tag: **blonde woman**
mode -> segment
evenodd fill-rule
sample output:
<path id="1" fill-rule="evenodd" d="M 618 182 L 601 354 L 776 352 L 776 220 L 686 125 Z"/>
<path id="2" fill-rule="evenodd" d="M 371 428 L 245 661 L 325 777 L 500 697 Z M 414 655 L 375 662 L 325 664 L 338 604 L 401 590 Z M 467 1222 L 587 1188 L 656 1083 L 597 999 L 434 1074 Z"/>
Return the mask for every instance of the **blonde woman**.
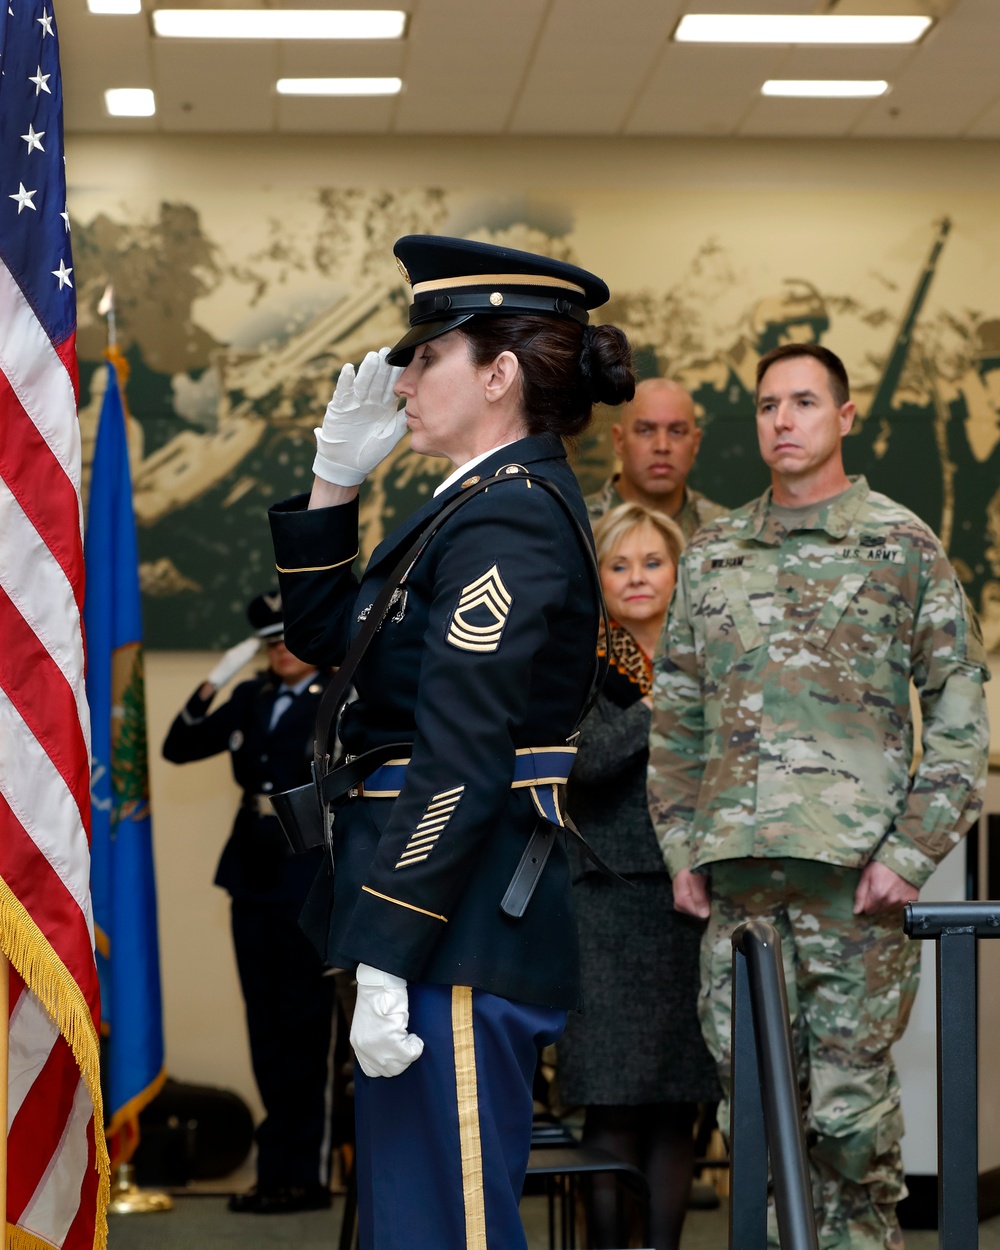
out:
<path id="1" fill-rule="evenodd" d="M 700 923 L 674 911 L 670 881 L 645 806 L 653 653 L 666 617 L 684 537 L 672 519 L 638 504 L 626 503 L 610 511 L 594 526 L 601 579 L 610 619 L 610 634 L 598 644 L 609 656 L 609 675 L 597 703 L 584 723 L 570 786 L 570 812 L 596 853 L 631 884 L 627 888 L 581 864 L 573 889 L 580 923 L 583 1009 L 571 1015 L 558 1051 L 562 1102 L 586 1107 L 584 1142 L 613 1152 L 644 1171 L 650 1185 L 650 1244 L 658 1250 L 677 1250 L 691 1182 L 694 1152 L 692 1132 L 697 1103 L 719 1099 L 714 1066 L 702 1039 L 696 1013 Z M 590 1213 L 590 1246 L 601 1247 L 624 1245 L 613 1186 L 596 1180 Z"/>

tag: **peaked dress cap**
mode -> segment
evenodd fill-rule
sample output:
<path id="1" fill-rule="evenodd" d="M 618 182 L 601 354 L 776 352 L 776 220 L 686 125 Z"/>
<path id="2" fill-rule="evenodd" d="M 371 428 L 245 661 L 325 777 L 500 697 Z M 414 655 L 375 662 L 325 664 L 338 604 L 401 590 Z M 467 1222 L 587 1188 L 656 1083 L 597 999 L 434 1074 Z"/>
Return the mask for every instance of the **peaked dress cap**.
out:
<path id="1" fill-rule="evenodd" d="M 276 589 L 258 595 L 248 604 L 246 612 L 247 619 L 254 633 L 262 639 L 280 639 L 283 635 L 283 620 L 280 592 Z"/>
<path id="2" fill-rule="evenodd" d="M 393 249 L 399 269 L 412 288 L 413 299 L 409 311 L 410 330 L 396 343 L 387 357 L 390 365 L 408 365 L 415 347 L 460 326 L 474 316 L 543 315 L 588 323 L 588 310 L 600 306 L 609 299 L 609 288 L 598 276 L 569 263 L 515 249 L 458 238 L 429 235 L 407 235 L 398 240 Z"/>

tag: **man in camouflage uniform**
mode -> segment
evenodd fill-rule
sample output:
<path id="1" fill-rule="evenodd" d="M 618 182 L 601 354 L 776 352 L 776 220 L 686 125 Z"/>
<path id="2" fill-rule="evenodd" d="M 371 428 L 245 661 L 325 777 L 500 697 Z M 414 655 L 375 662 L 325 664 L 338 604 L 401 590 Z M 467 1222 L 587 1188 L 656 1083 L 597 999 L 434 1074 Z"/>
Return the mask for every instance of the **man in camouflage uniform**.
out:
<path id="1" fill-rule="evenodd" d="M 988 674 L 977 623 L 938 539 L 918 517 L 844 473 L 840 447 L 855 415 L 842 362 L 821 346 L 789 343 L 763 356 L 757 371 L 757 432 L 773 485 L 761 498 L 706 526 L 686 547 L 655 673 L 649 780 L 650 807 L 680 910 L 709 919 L 702 949 L 701 1024 L 726 1086 L 730 1059 L 731 931 L 745 919 L 766 918 L 780 933 L 803 1091 L 814 1196 L 822 1250 L 876 1250 L 902 1245 L 894 1207 L 903 1194 L 899 1089 L 889 1050 L 905 1027 L 917 984 L 919 947 L 903 937 L 900 912 L 978 813 L 989 745 L 983 686 Z M 919 695 L 923 720 L 921 762 L 912 777 L 911 678 Z"/>
<path id="2" fill-rule="evenodd" d="M 621 502 L 637 502 L 662 512 L 676 521 L 688 540 L 701 526 L 726 510 L 685 485 L 701 442 L 702 433 L 696 421 L 693 400 L 684 388 L 666 378 L 649 378 L 637 384 L 634 399 L 623 407 L 620 422 L 611 427 L 615 451 L 621 462 L 621 471 L 609 479 L 600 490 L 586 499 L 591 519 L 596 520 Z"/>

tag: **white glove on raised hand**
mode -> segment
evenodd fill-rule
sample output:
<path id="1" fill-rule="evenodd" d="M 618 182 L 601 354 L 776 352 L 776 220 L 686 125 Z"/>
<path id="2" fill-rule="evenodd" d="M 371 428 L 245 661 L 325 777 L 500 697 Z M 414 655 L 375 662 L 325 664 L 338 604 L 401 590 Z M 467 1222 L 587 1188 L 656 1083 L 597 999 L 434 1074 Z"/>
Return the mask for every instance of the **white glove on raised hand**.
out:
<path id="1" fill-rule="evenodd" d="M 357 998 L 350 1035 L 350 1040 L 361 1068 L 368 1077 L 391 1077 L 399 1075 L 422 1053 L 424 1046 L 422 1039 L 407 1031 L 409 1015 L 408 1010 L 407 983 L 404 979 L 364 964 L 359 964 L 357 970 Z"/>
<path id="2" fill-rule="evenodd" d="M 322 426 L 314 430 L 318 447 L 312 470 L 315 475 L 330 483 L 347 487 L 359 485 L 369 473 L 389 454 L 406 431 L 405 411 L 397 411 L 398 401 L 392 389 L 403 370 L 385 363 L 390 348 L 383 348 L 378 353 L 368 352 L 355 374 L 354 366 L 349 363 L 342 368 L 332 399 L 327 407 Z"/>
<path id="3" fill-rule="evenodd" d="M 225 684 L 249 662 L 258 651 L 260 644 L 260 638 L 252 636 L 228 649 L 217 664 L 207 676 L 206 681 L 218 689 Z"/>

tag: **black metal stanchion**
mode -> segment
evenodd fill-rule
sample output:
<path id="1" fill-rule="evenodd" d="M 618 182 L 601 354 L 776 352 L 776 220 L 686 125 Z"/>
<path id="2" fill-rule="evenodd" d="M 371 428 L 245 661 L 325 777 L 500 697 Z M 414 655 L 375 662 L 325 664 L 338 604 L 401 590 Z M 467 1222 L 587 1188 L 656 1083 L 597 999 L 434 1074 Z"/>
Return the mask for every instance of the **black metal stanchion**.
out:
<path id="1" fill-rule="evenodd" d="M 730 1250 L 762 1250 L 766 1244 L 767 1163 L 770 1159 L 779 1238 L 783 1250 L 818 1250 L 818 1246 L 779 939 L 772 925 L 757 920 L 744 923 L 734 933 L 732 1085 L 730 1233 Z"/>
<path id="2" fill-rule="evenodd" d="M 942 1250 L 978 1250 L 978 1089 L 977 1056 L 977 939 L 1000 937 L 1000 902 L 971 902 L 967 903 L 910 903 L 905 907 L 904 930 L 911 939 L 937 940 L 938 1179 L 939 1243 Z"/>
<path id="3" fill-rule="evenodd" d="M 731 1100 L 729 1242 L 731 1250 L 763 1250 L 766 1244 L 767 1180 L 768 1176 L 766 1137 L 746 957 L 734 942 L 732 1006 L 732 1081 Z"/>

